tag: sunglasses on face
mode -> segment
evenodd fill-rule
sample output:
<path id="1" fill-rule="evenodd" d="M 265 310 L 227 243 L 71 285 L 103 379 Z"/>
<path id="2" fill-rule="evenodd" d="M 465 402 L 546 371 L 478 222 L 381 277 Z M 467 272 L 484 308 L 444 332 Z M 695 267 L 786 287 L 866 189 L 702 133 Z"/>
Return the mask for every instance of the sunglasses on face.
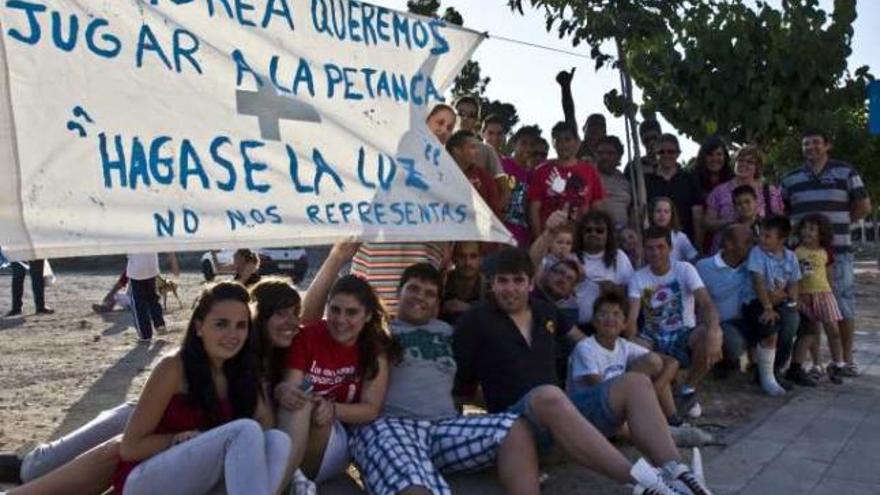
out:
<path id="1" fill-rule="evenodd" d="M 604 228 L 585 227 L 582 231 L 586 234 L 604 234 L 608 231 Z"/>
<path id="2" fill-rule="evenodd" d="M 658 150 L 657 153 L 659 155 L 675 155 L 679 153 L 679 151 L 677 150 L 670 149 L 666 149 L 664 150 Z"/>

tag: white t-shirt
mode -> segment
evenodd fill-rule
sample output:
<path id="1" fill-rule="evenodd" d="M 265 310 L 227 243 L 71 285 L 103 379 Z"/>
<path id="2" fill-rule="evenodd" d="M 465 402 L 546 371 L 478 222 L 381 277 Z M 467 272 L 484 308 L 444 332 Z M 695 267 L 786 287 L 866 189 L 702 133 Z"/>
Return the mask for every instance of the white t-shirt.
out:
<path id="1" fill-rule="evenodd" d="M 629 365 L 635 360 L 649 353 L 648 349 L 622 338 L 617 339 L 613 350 L 607 349 L 598 342 L 595 335 L 580 341 L 575 347 L 569 359 L 568 376 L 566 382 L 569 393 L 575 393 L 589 387 L 578 383 L 581 378 L 588 375 L 599 375 L 602 381 L 606 381 L 624 373 Z"/>
<path id="2" fill-rule="evenodd" d="M 690 240 L 687 235 L 680 231 L 672 231 L 672 243 L 670 255 L 670 259 L 673 261 L 686 261 L 690 262 L 699 256 L 699 253 Z"/>
<path id="3" fill-rule="evenodd" d="M 597 254 L 593 255 L 584 253 L 582 266 L 585 274 L 585 280 L 576 287 L 576 295 L 578 302 L 578 323 L 584 324 L 590 321 L 593 315 L 593 305 L 600 293 L 599 282 L 609 281 L 617 285 L 626 286 L 629 282 L 633 274 L 633 268 L 628 257 L 622 250 L 617 250 L 615 266 L 611 267 L 606 266 L 603 260 L 603 254 Z"/>
<path id="4" fill-rule="evenodd" d="M 645 325 L 643 330 L 653 333 L 659 333 L 679 330 L 683 328 L 694 328 L 696 324 L 694 291 L 705 287 L 695 267 L 688 262 L 673 261 L 668 272 L 661 276 L 654 275 L 649 265 L 635 272 L 629 284 L 628 295 L 630 299 L 640 299 L 641 310 L 645 317 Z"/>
<path id="5" fill-rule="evenodd" d="M 126 269 L 126 273 L 129 278 L 133 280 L 147 280 L 155 277 L 160 274 L 158 257 L 158 253 L 143 253 L 139 254 L 128 254 L 128 260 Z"/>

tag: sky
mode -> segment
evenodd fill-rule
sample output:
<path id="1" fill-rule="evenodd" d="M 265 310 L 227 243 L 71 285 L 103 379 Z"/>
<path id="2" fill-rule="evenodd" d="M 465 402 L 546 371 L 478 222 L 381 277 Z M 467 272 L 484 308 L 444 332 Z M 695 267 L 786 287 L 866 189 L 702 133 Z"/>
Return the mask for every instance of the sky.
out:
<path id="1" fill-rule="evenodd" d="M 486 90 L 488 98 L 515 103 L 523 124 L 539 124 L 547 136 L 554 123 L 562 119 L 559 87 L 555 81 L 555 75 L 561 70 L 576 67 L 573 90 L 578 122 L 582 124 L 589 113 L 604 113 L 608 121 L 608 133 L 624 139 L 624 120 L 613 117 L 604 106 L 603 97 L 609 90 L 621 88 L 618 73 L 607 68 L 596 71 L 587 46 L 572 47 L 569 40 L 560 40 L 557 35 L 546 31 L 543 13 L 530 8 L 524 8 L 525 15 L 514 14 L 507 6 L 507 0 L 442 0 L 441 10 L 451 5 L 462 14 L 467 28 L 488 33 L 490 37 L 481 44 L 474 56 L 481 66 L 483 76 L 492 78 Z M 880 74 L 880 10 L 880 0 L 860 0 L 857 5 L 858 17 L 854 25 L 853 52 L 848 63 L 851 70 L 863 65 L 870 65 L 875 75 Z M 582 53 L 585 58 L 524 46 L 492 38 L 493 34 L 498 36 Z M 685 160 L 695 155 L 699 145 L 679 134 Z M 406 11 L 406 0 L 371 0 L 372 3 Z M 820 0 L 821 7 L 830 12 L 833 8 L 833 0 Z M 674 131 L 663 119 L 664 131 Z"/>

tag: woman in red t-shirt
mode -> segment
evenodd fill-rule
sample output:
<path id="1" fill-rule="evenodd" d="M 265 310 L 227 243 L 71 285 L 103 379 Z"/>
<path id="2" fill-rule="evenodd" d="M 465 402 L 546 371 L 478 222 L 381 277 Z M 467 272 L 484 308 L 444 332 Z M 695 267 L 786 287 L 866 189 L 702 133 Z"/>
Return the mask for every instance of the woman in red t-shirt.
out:
<path id="1" fill-rule="evenodd" d="M 350 260 L 358 245 L 336 245 L 312 283 L 303 303 L 302 321 L 306 323 L 294 340 L 290 350 L 286 380 L 274 390 L 280 406 L 278 413 L 279 422 L 292 436 L 293 448 L 289 473 L 298 466 L 308 476 L 319 483 L 345 472 L 350 462 L 346 425 L 369 423 L 379 415 L 385 395 L 388 378 L 388 352 L 392 342 L 387 327 L 387 315 L 377 296 L 369 284 L 356 276 L 348 275 L 335 280 L 342 265 Z M 325 301 L 327 317 L 323 319 Z"/>
<path id="2" fill-rule="evenodd" d="M 262 431 L 273 426 L 273 415 L 265 397 L 251 326 L 248 291 L 239 284 L 226 282 L 206 289 L 200 298 L 187 328 L 180 351 L 161 360 L 151 374 L 125 430 L 120 448 L 120 461 L 113 481 L 116 492 L 126 495 L 146 493 L 207 493 L 223 482 L 228 494 L 274 494 L 280 489 L 291 448 L 289 436 L 278 430 Z"/>

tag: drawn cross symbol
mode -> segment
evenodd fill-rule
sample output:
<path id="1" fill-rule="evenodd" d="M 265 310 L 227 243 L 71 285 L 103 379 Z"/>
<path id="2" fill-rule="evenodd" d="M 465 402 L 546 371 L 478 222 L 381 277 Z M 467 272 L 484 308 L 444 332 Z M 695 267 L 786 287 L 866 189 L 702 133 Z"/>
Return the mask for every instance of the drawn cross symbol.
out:
<path id="1" fill-rule="evenodd" d="M 322 119 L 319 113 L 310 105 L 283 95 L 279 95 L 271 84 L 264 84 L 256 91 L 236 90 L 236 102 L 238 115 L 257 116 L 262 138 L 266 140 L 280 141 L 280 120 L 302 121 L 320 123 Z"/>

